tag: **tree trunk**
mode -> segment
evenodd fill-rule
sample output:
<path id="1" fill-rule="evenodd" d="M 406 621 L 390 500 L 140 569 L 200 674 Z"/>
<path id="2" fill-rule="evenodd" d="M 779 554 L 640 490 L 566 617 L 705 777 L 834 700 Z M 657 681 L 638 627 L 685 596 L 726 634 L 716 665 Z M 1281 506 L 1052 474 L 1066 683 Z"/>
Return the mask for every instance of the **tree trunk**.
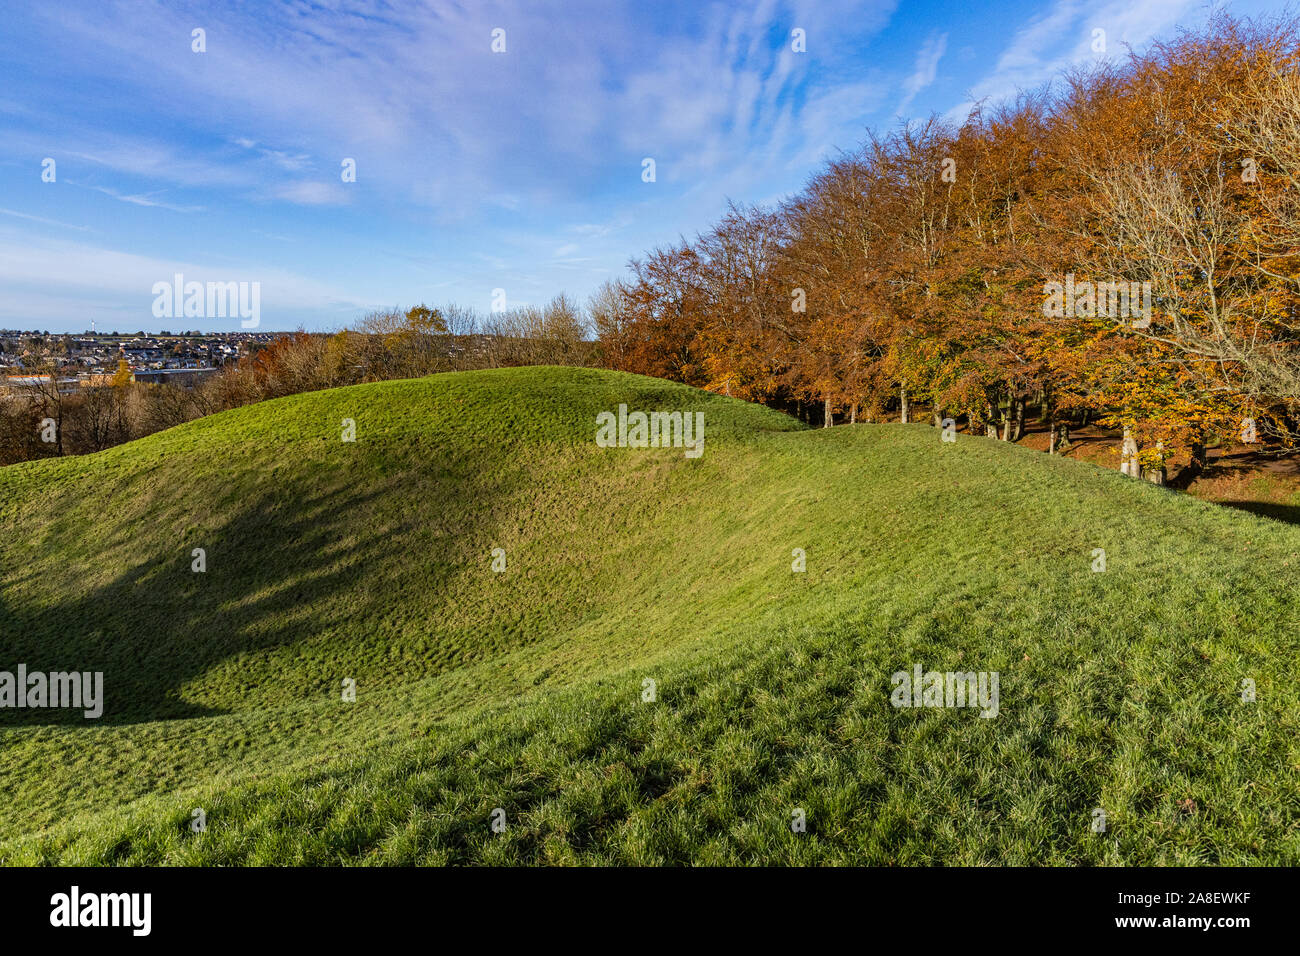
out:
<path id="1" fill-rule="evenodd" d="M 1121 450 L 1121 474 L 1135 478 L 1140 476 L 1141 470 L 1138 455 L 1138 445 L 1129 428 L 1125 426 L 1123 434 Z"/>
<path id="2" fill-rule="evenodd" d="M 910 409 L 907 390 L 905 386 L 900 389 L 900 407 L 901 411 L 900 418 L 900 424 L 909 424 L 909 409 Z"/>
<path id="3" fill-rule="evenodd" d="M 850 406 L 850 419 L 849 424 L 856 424 L 857 403 L 853 402 Z"/>
<path id="4" fill-rule="evenodd" d="M 1023 437 L 1025 417 L 1025 401 L 1022 399 L 1016 399 L 1014 403 L 1014 432 L 1012 441 L 1017 442 Z"/>
<path id="5" fill-rule="evenodd" d="M 1163 442 L 1158 442 L 1156 446 L 1157 453 L 1159 456 L 1157 465 L 1153 466 L 1148 466 L 1142 469 L 1142 477 L 1153 484 L 1164 486 L 1167 480 L 1167 471 L 1164 460 L 1163 451 Z"/>
<path id="6" fill-rule="evenodd" d="M 1057 437 L 1057 427 L 1054 420 L 1049 423 L 1049 437 L 1047 451 L 1049 455 L 1054 455 Z"/>
<path id="7" fill-rule="evenodd" d="M 833 417 L 831 400 L 828 396 L 824 401 L 824 420 L 823 427 L 829 428 L 833 423 Z"/>

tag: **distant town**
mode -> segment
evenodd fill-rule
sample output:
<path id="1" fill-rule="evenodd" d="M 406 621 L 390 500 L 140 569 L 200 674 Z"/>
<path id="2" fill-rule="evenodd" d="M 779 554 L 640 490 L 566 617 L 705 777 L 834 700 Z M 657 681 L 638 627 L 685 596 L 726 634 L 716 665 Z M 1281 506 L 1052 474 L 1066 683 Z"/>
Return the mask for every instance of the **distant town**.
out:
<path id="1" fill-rule="evenodd" d="M 6 390 L 20 387 L 40 369 L 47 380 L 50 366 L 57 370 L 60 389 L 104 384 L 122 369 L 123 361 L 133 381 L 162 382 L 188 386 L 278 338 L 284 332 L 243 330 L 226 332 L 176 331 L 121 333 L 88 332 L 72 334 L 0 329 L 0 385 Z"/>

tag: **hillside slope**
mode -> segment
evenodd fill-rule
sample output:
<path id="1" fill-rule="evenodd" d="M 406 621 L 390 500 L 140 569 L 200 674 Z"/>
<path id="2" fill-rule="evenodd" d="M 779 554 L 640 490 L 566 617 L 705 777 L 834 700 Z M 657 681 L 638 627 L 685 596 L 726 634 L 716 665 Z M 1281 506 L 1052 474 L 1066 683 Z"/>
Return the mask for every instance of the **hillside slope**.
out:
<path id="1" fill-rule="evenodd" d="M 1091 467 L 964 435 L 947 445 L 927 426 L 859 426 L 810 431 L 767 409 L 648 378 L 588 370 L 530 368 L 457 374 L 304 394 L 218 415 L 95 455 L 0 469 L 0 669 L 104 671 L 106 708 L 99 722 L 55 710 L 0 711 L 0 857 L 6 862 L 809 862 L 1224 863 L 1300 861 L 1300 695 L 1289 670 L 1300 646 L 1300 530 L 1201 503 Z M 706 452 L 596 447 L 595 416 L 625 403 L 633 410 L 703 411 Z M 999 672 L 1000 713 L 890 707 L 891 673 L 923 669 Z M 205 809 L 208 832 L 189 832 L 192 809 Z M 356 680 L 356 703 L 341 700 L 342 680 Z M 1106 811 L 1106 833 L 1089 829 L 1096 808 Z M 806 551 L 807 571 L 792 572 L 793 549 Z M 205 550 L 206 571 L 191 571 L 193 548 Z M 807 833 L 790 832 L 796 809 L 807 816 Z M 1242 679 L 1254 681 L 1256 700 L 1242 701 Z M 341 441 L 345 418 L 355 422 L 356 441 Z"/>

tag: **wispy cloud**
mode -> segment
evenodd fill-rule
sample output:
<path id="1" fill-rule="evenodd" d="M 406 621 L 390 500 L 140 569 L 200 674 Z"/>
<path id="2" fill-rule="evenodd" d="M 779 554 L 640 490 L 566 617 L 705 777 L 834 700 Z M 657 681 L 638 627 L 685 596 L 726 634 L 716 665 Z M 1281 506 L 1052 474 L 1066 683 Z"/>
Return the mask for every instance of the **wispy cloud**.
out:
<path id="1" fill-rule="evenodd" d="M 1124 57 L 1128 48 L 1141 49 L 1156 37 L 1168 35 L 1181 23 L 1201 20 L 1210 9 L 1199 0 L 1113 0 L 1099 5 L 1078 0 L 1060 0 L 1019 28 L 991 71 L 972 86 L 966 99 L 949 112 L 950 119 L 961 120 L 976 102 L 1004 100 L 1045 85 L 1066 68 Z M 1093 49 L 1098 39 L 1094 31 L 1103 30 L 1104 50 Z"/>
<path id="2" fill-rule="evenodd" d="M 178 272 L 195 281 L 256 281 L 261 283 L 263 310 L 313 310 L 328 314 L 340 310 L 373 307 L 378 303 L 360 301 L 315 280 L 294 273 L 257 264 L 230 265 L 168 259 L 129 253 L 68 240 L 7 239 L 0 235 L 0 283 L 15 295 L 14 302 L 0 296 L 0 322 L 21 318 L 18 293 L 23 293 L 26 312 L 30 315 L 32 295 L 44 296 L 41 314 L 81 313 L 83 298 L 90 292 L 104 309 L 134 310 L 138 320 L 150 316 L 153 283 L 170 280 Z"/>
<path id="3" fill-rule="evenodd" d="M 41 224 L 82 231 L 90 231 L 90 226 L 71 224 L 10 209 L 0 208 L 0 215 L 16 218 Z"/>
<path id="4" fill-rule="evenodd" d="M 916 56 L 915 69 L 904 84 L 904 97 L 895 111 L 897 116 L 904 117 L 917 95 L 935 82 L 939 63 L 947 50 L 948 32 L 929 35 Z"/>
<path id="5" fill-rule="evenodd" d="M 155 199 L 151 195 L 135 194 L 123 194 L 107 187 L 97 186 L 91 186 L 90 188 L 120 201 L 139 206 L 165 209 L 171 211 L 181 213 L 188 213 L 199 212 L 203 210 L 203 206 L 181 206 Z"/>
<path id="6" fill-rule="evenodd" d="M 277 186 L 269 194 L 272 198 L 289 202 L 306 205 L 322 205 L 343 204 L 348 202 L 348 196 L 341 183 L 337 184 L 313 181 L 287 183 Z"/>
<path id="7" fill-rule="evenodd" d="M 555 6 L 488 3 L 471 7 L 395 7 L 377 1 L 352 4 L 346 12 L 320 6 L 307 21 L 288 7 L 259 8 L 256 24 L 242 23 L 235 9 L 208 13 L 208 53 L 193 54 L 187 43 L 161 44 L 161 36 L 189 37 L 191 15 L 177 10 L 114 3 L 59 11 L 57 30 L 87 51 L 80 68 L 91 73 L 110 65 L 123 88 L 167 89 L 168 97 L 153 104 L 184 130 L 194 127 L 197 116 L 183 104 L 203 103 L 207 132 L 218 132 L 222 117 L 239 115 L 241 129 L 220 134 L 240 157 L 206 151 L 180 156 L 163 143 L 135 142 L 98 129 L 99 147 L 76 153 L 91 162 L 178 185 L 226 185 L 254 197 L 270 195 L 311 204 L 340 201 L 303 177 L 315 166 L 332 171 L 344 156 L 357 157 L 360 179 L 380 186 L 396 205 L 417 203 L 447 221 L 474 215 L 477 202 L 497 202 L 508 208 L 576 199 L 596 179 L 638 175 L 642 156 L 657 156 L 665 183 L 735 171 L 735 156 L 747 154 L 756 180 L 768 163 L 784 163 L 822 131 L 816 103 L 839 87 L 829 71 L 849 56 L 843 41 L 852 33 L 867 36 L 887 23 L 894 0 L 779 3 L 767 0 L 747 9 L 715 2 L 691 11 L 691 21 L 585 0 Z M 807 54 L 770 43 L 774 25 L 787 37 L 794 25 L 807 32 Z M 507 31 L 507 53 L 492 54 L 489 33 L 500 23 Z M 133 30 L 115 28 L 129 7 Z M 600 23 L 598 41 L 584 25 Z M 819 123 L 802 129 L 805 114 Z"/>

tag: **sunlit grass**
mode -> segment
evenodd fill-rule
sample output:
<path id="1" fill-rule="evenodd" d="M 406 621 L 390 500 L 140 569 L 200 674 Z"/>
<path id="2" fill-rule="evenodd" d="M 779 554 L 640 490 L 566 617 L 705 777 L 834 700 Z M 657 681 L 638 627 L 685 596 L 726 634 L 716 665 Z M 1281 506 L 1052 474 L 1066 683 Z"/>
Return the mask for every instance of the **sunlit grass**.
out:
<path id="1" fill-rule="evenodd" d="M 811 431 L 772 411 L 647 378 L 586 370 L 523 369 L 442 376 L 303 395 L 219 415 L 90 457 L 0 469 L 0 668 L 104 670 L 108 707 L 96 725 L 51 711 L 0 712 L 0 860 L 107 863 L 665 863 L 1295 863 L 1300 856 L 1300 697 L 1290 669 L 1300 647 L 1300 530 L 1177 495 L 1091 466 L 972 437 L 947 445 L 927 426 L 859 426 Z M 999 671 L 1002 712 L 992 720 L 968 710 L 893 710 L 890 674 L 919 662 L 927 669 Z M 596 448 L 595 414 L 618 406 L 705 411 L 706 453 Z M 190 572 L 191 548 L 207 549 L 208 572 Z M 207 833 L 187 829 L 193 807 L 208 813 Z M 357 703 L 340 700 L 342 678 L 357 679 Z M 342 418 L 356 419 L 357 442 L 339 441 Z M 507 572 L 490 571 L 492 548 L 506 549 Z M 792 549 L 807 551 L 807 572 L 791 572 Z M 1089 830 L 1095 808 L 1106 810 L 1107 833 Z M 790 832 L 793 810 L 806 812 L 808 832 Z M 1242 679 L 1255 681 L 1257 701 L 1242 702 Z M 644 678 L 656 681 L 657 701 L 642 702 Z M 1106 572 L 1092 572 L 1095 548 L 1106 549 Z M 490 829 L 494 808 L 505 810 L 505 832 Z"/>

